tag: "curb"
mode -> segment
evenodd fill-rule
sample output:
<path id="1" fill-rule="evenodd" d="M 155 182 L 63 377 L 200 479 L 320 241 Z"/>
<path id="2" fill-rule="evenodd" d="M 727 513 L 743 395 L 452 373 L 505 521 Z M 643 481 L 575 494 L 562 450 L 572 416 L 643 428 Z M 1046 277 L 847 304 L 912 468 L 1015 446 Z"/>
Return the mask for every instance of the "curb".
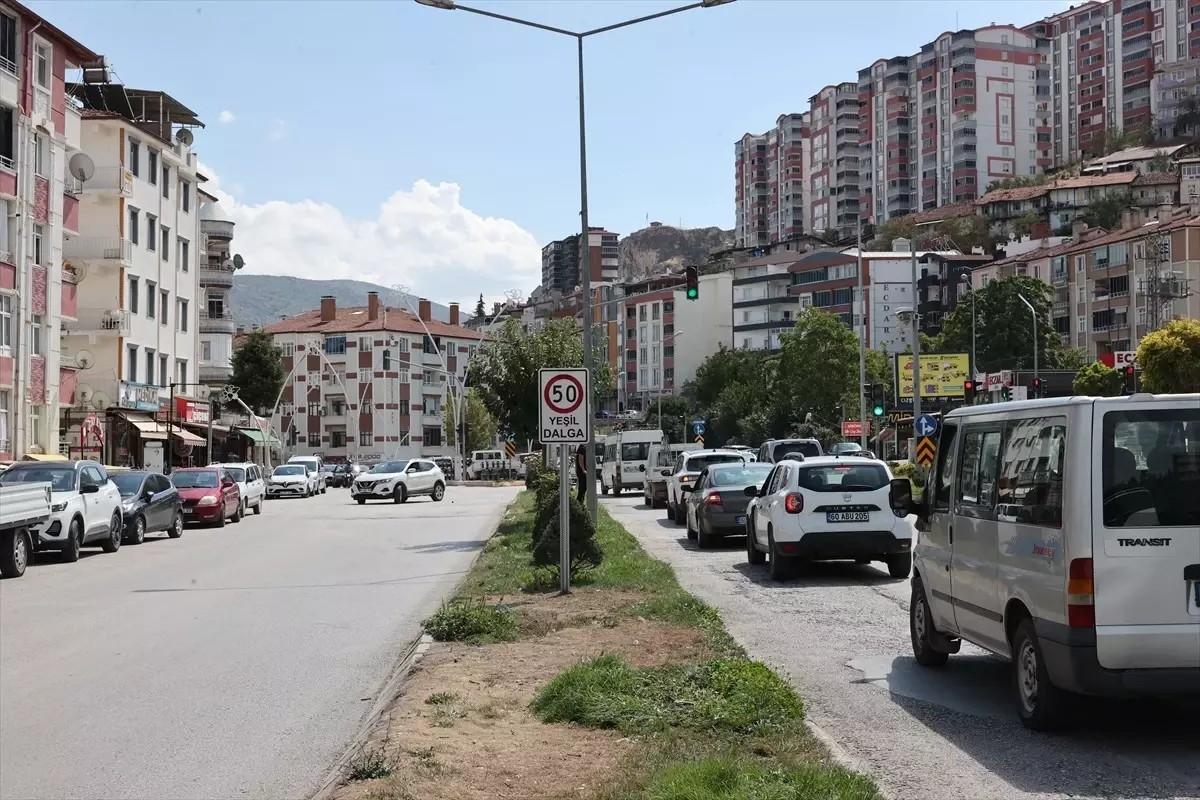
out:
<path id="1" fill-rule="evenodd" d="M 831 761 L 849 771 L 870 777 L 874 780 L 874 775 L 865 769 L 829 734 L 817 724 L 806 716 L 805 725 L 810 734 L 824 746 L 828 752 Z M 891 800 L 891 796 L 876 782 L 876 786 L 879 796 L 884 800 Z"/>
<path id="2" fill-rule="evenodd" d="M 461 480 L 451 480 L 447 481 L 447 485 L 452 486 L 475 487 L 482 487 L 487 488 L 524 486 L 523 481 L 518 481 L 514 479 L 513 481 Z"/>
<path id="3" fill-rule="evenodd" d="M 399 694 L 400 686 L 411 671 L 423 658 L 435 641 L 427 634 L 422 634 L 407 649 L 377 696 L 375 703 L 365 719 L 357 735 L 352 739 L 343 752 L 331 767 L 315 792 L 309 796 L 311 800 L 327 800 L 341 785 L 345 766 L 369 741 L 392 702 Z"/>

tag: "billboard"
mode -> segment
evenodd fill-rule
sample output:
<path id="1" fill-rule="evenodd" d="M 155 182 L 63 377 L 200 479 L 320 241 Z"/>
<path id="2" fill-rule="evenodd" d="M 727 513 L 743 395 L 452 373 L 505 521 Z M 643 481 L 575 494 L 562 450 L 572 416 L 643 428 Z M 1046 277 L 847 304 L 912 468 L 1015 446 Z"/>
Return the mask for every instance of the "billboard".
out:
<path id="1" fill-rule="evenodd" d="M 968 354 L 921 354 L 920 359 L 921 397 L 948 398 L 963 397 L 963 383 L 970 379 L 969 364 L 970 359 Z M 913 355 L 909 354 L 895 354 L 895 370 L 898 386 L 898 397 L 911 399 L 913 395 Z"/>

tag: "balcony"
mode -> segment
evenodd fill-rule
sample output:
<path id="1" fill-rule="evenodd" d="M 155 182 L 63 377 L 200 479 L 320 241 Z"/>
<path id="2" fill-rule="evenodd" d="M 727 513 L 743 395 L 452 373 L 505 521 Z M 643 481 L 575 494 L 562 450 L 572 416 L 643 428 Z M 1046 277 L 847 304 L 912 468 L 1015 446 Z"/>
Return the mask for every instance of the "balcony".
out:
<path id="1" fill-rule="evenodd" d="M 231 240 L 234 235 L 234 223 L 229 221 L 221 220 L 201 220 L 201 231 L 204 235 L 225 240 Z"/>
<path id="2" fill-rule="evenodd" d="M 227 267 L 219 264 L 202 264 L 198 270 L 197 281 L 201 287 L 219 287 L 232 288 L 235 270 L 232 266 Z"/>
<path id="3" fill-rule="evenodd" d="M 91 262 L 107 262 L 129 267 L 131 260 L 132 246 L 129 241 L 119 238 L 72 237 L 64 241 L 63 248 L 63 254 L 65 258 L 76 258 Z"/>
<path id="4" fill-rule="evenodd" d="M 101 167 L 96 170 L 92 178 L 85 182 L 82 188 L 84 193 L 106 196 L 120 195 L 126 197 L 132 197 L 134 177 L 132 172 L 120 167 Z"/>
<path id="5" fill-rule="evenodd" d="M 213 334 L 234 334 L 237 330 L 232 314 L 228 312 L 214 313 L 202 309 L 199 314 L 199 332 Z"/>
<path id="6" fill-rule="evenodd" d="M 202 363 L 199 367 L 199 380 L 204 383 L 224 383 L 231 379 L 232 373 L 232 367 L 224 365 Z"/>
<path id="7" fill-rule="evenodd" d="M 77 311 L 77 317 L 74 321 L 64 320 L 64 326 L 66 335 L 113 336 L 125 337 L 130 335 L 132 314 L 128 311 L 121 309 L 105 309 L 81 308 Z"/>
<path id="8" fill-rule="evenodd" d="M 1051 285 L 1057 287 L 1067 286 L 1069 280 L 1069 274 L 1066 272 L 1054 272 L 1051 276 Z"/>

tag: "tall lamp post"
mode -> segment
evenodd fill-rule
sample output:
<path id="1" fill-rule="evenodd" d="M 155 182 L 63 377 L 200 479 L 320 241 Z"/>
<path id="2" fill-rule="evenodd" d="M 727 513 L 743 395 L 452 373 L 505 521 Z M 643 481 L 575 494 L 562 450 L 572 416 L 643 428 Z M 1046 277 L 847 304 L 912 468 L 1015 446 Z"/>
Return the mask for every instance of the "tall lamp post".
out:
<path id="1" fill-rule="evenodd" d="M 1038 323 L 1036 310 L 1030 302 L 1023 294 L 1019 293 L 1018 297 L 1031 312 L 1033 327 L 1032 326 L 1033 340 L 1033 364 L 1034 380 L 1038 378 L 1039 371 L 1038 366 L 1038 344 L 1037 340 L 1038 332 Z"/>
<path id="2" fill-rule="evenodd" d="M 660 360 L 660 368 L 658 386 L 658 429 L 662 431 L 662 407 L 665 378 L 665 368 L 663 365 L 665 362 L 665 357 Z M 672 340 L 683 333 L 682 329 L 674 332 L 669 336 L 664 336 L 660 345 L 660 349 L 665 348 L 667 340 Z"/>
<path id="3" fill-rule="evenodd" d="M 587 179 L 585 96 L 584 87 L 584 40 L 589 37 L 699 8 L 707 8 L 727 4 L 734 0 L 701 0 L 686 5 L 586 31 L 576 32 L 519 18 L 458 4 L 455 0 L 416 0 L 419 4 L 443 10 L 458 10 L 573 38 L 577 44 L 581 212 L 581 235 L 580 258 L 582 265 L 583 338 L 584 366 L 590 373 L 593 367 L 594 355 L 592 343 L 593 301 L 591 292 Z M 585 451 L 585 475 L 594 475 L 595 461 L 594 435 L 589 425 Z M 591 479 L 586 488 L 589 514 L 594 520 L 597 508 L 596 482 Z"/>
<path id="4" fill-rule="evenodd" d="M 970 295 L 971 303 L 971 324 L 972 338 L 970 360 L 970 379 L 974 382 L 977 372 L 977 320 L 975 294 L 971 285 L 964 275 L 960 280 L 959 287 Z"/>

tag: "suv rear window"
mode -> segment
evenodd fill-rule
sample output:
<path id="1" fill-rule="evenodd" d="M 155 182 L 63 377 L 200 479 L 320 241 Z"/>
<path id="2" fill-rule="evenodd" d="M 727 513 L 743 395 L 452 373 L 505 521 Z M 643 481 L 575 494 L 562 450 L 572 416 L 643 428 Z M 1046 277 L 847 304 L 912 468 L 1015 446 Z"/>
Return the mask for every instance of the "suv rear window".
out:
<path id="1" fill-rule="evenodd" d="M 772 455 L 772 461 L 777 462 L 783 460 L 788 454 L 799 454 L 806 458 L 821 456 L 821 452 L 818 446 L 809 442 L 787 442 L 775 445 Z"/>
<path id="2" fill-rule="evenodd" d="M 699 472 L 710 466 L 717 464 L 732 463 L 740 463 L 746 461 L 743 457 L 730 454 L 721 454 L 719 455 L 710 455 L 691 457 L 687 458 L 684 464 L 685 471 L 690 472 Z"/>
<path id="3" fill-rule="evenodd" d="M 1200 527 L 1200 409 L 1165 409 L 1148 411 L 1110 412 L 1104 416 L 1102 445 L 1103 515 L 1105 527 Z"/>
<path id="4" fill-rule="evenodd" d="M 811 491 L 824 492 L 839 492 L 872 491 L 888 486 L 889 482 L 888 474 L 881 464 L 838 464 L 815 466 L 801 466 L 797 482 L 801 488 Z"/>

